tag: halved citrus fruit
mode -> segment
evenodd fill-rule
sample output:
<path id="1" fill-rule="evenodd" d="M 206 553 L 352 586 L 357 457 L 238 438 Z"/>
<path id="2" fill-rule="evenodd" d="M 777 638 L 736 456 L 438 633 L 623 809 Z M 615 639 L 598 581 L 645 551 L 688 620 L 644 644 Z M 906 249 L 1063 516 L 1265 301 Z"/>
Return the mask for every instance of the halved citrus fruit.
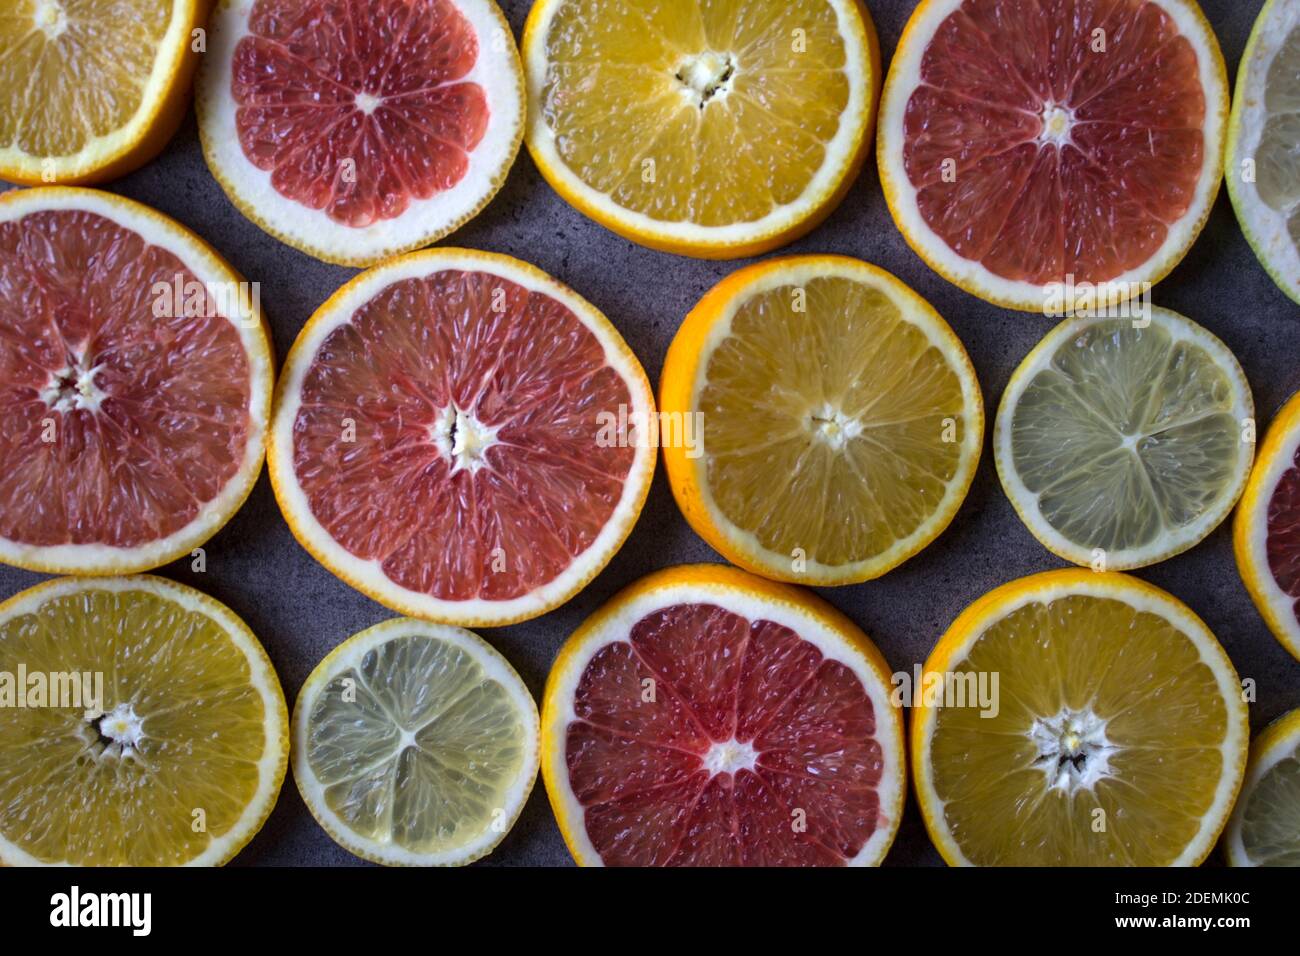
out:
<path id="1" fill-rule="evenodd" d="M 1234 551 L 1241 576 L 1259 611 L 1278 640 L 1300 660 L 1300 395 L 1295 395 L 1278 413 L 1259 451 L 1258 461 L 1250 477 L 1234 522 Z"/>
<path id="2" fill-rule="evenodd" d="M 360 632 L 335 649 L 315 668 L 299 695 L 293 717 L 294 778 L 309 810 L 337 843 L 362 858 L 389 865 L 463 865 L 489 854 L 507 835 L 532 790 L 538 770 L 538 711 L 531 694 L 506 659 L 470 631 L 411 619 L 393 619 Z"/>
<path id="3" fill-rule="evenodd" d="M 1269 0 L 1260 11 L 1241 61 L 1228 131 L 1227 174 L 1229 191 L 1242 229 L 1264 268 L 1287 295 L 1300 303 L 1300 4 L 1292 0 Z"/>
<path id="4" fill-rule="evenodd" d="M 502 255 L 443 248 L 398 257 L 351 280 L 306 323 L 285 363 L 269 449 L 270 475 L 283 513 L 302 545 L 342 579 L 398 612 L 454 624 L 494 626 L 538 616 L 566 601 L 602 569 L 629 533 L 644 502 L 654 469 L 653 398 L 641 365 L 608 320 L 577 295 L 526 263 Z"/>
<path id="5" fill-rule="evenodd" d="M 688 0 L 669 4 L 619 0 L 538 0 L 530 14 L 521 44 L 530 88 L 527 145 L 543 175 L 567 202 L 604 226 L 640 244 L 665 251 L 710 258 L 737 258 L 771 250 L 809 232 L 836 207 L 854 180 L 869 146 L 881 76 L 879 49 L 871 17 L 859 0 Z"/>
<path id="6" fill-rule="evenodd" d="M 1206 857 L 1227 820 L 1243 777 L 1248 739 L 1247 708 L 1231 661 L 1206 626 L 1183 604 L 1161 590 L 1125 575 L 1068 569 L 1036 575 L 997 588 L 967 608 L 942 637 L 924 666 L 921 695 L 911 725 L 911 752 L 919 803 L 932 840 L 949 865 L 1090 866 L 1196 865 Z"/>
<path id="7" fill-rule="evenodd" d="M 280 684 L 263 648 L 242 621 L 221 604 L 191 588 L 151 576 L 119 578 L 64 578 L 37 585 L 0 604 L 0 672 L 11 678 L 0 694 L 11 698 L 0 710 L 0 863 L 11 865 L 220 865 L 233 857 L 262 827 L 277 798 L 288 760 L 287 712 Z"/>
<path id="8" fill-rule="evenodd" d="M 209 47 L 196 89 L 199 128 L 208 165 L 236 207 L 265 231 L 313 256 L 334 263 L 363 266 L 439 240 L 479 212 L 501 187 L 522 142 L 525 104 L 522 69 L 508 25 L 493 0 L 224 0 L 212 17 Z"/>
<path id="9" fill-rule="evenodd" d="M 878 155 L 882 184 L 892 215 L 909 244 L 934 270 L 977 297 L 1014 309 L 1043 311 L 1066 290 L 1061 314 L 1071 314 L 1085 295 L 1122 303 L 1164 277 L 1182 259 L 1203 226 L 1222 180 L 1229 86 L 1219 45 L 1195 0 L 922 0 L 908 23 L 891 66 L 882 100 Z"/>
<path id="10" fill-rule="evenodd" d="M 247 497 L 260 471 L 272 394 L 273 361 L 255 287 L 244 283 L 210 247 L 175 221 L 130 200 L 91 190 L 49 186 L 0 196 L 0 462 L 0 561 L 36 570 L 63 573 L 115 574 L 150 569 L 186 554 L 216 533 Z"/>
<path id="11" fill-rule="evenodd" d="M 994 439 L 995 460 L 1002 485 L 1021 519 L 1044 546 L 1064 559 L 1099 570 L 1125 570 L 1151 565 L 1190 549 L 1218 527 L 1242 495 L 1254 454 L 1254 408 L 1249 386 L 1237 360 L 1220 340 L 1185 316 L 1155 307 L 1148 322 L 1109 318 L 1071 318 L 1057 326 L 1024 359 L 1011 378 L 998 411 Z"/>
<path id="12" fill-rule="evenodd" d="M 687 317 L 667 353 L 661 384 L 661 445 L 674 495 L 689 524 L 730 562 L 773 579 L 820 585 L 848 584 L 879 576 L 924 548 L 951 522 L 969 488 L 980 456 L 984 421 L 982 400 L 973 367 L 959 339 L 929 304 L 889 273 L 861 261 L 837 256 L 808 256 L 774 260 L 739 270 L 710 291 Z"/>
<path id="13" fill-rule="evenodd" d="M 542 716 L 542 772 L 567 847 L 580 865 L 753 866 L 876 865 L 885 857 L 898 828 L 906 789 L 902 713 L 892 705 L 889 669 L 874 645 L 853 623 L 810 593 L 719 565 L 683 566 L 650 575 L 617 595 L 566 641 L 548 677 Z"/>
<path id="14" fill-rule="evenodd" d="M 1234 866 L 1300 866 L 1300 710 L 1294 710 L 1274 721 L 1252 743 L 1243 789 L 1225 835 L 1225 846 L 1230 864 Z"/>
<path id="15" fill-rule="evenodd" d="M 207 0 L 8 0 L 0 14 L 0 178 L 23 184 L 103 182 L 132 171 L 154 157 L 174 134 L 187 108 L 191 79 L 197 60 L 193 36 L 207 12 Z"/>

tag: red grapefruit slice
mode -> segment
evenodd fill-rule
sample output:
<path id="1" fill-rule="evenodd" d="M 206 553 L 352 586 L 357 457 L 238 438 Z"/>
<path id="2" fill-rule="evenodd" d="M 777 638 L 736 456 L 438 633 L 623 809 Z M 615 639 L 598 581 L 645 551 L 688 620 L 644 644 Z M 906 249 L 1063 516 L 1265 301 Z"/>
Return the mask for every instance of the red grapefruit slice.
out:
<path id="1" fill-rule="evenodd" d="M 875 865 L 883 859 L 897 831 L 905 792 L 902 715 L 892 704 L 888 666 L 873 644 L 845 617 L 807 592 L 719 565 L 685 566 L 651 575 L 624 591 L 589 619 L 564 645 L 548 679 L 543 708 L 543 772 L 551 802 L 569 849 L 581 865 L 750 866 Z"/>
<path id="2" fill-rule="evenodd" d="M 932 268 L 971 293 L 1004 306 L 1031 311 L 1069 311 L 1102 286 L 1109 301 L 1124 302 L 1163 277 L 1181 260 L 1203 226 L 1221 182 L 1228 100 L 1226 72 L 1217 41 L 1194 0 L 923 0 L 903 34 L 884 92 L 878 153 L 883 187 L 893 216 L 907 240 Z"/>
<path id="3" fill-rule="evenodd" d="M 213 174 L 243 213 L 269 233 L 313 256 L 340 264 L 365 265 L 438 240 L 478 213 L 501 186 L 522 142 L 524 109 L 522 69 L 507 22 L 492 0 L 224 0 L 212 19 L 210 45 L 196 91 L 203 150 Z"/>
<path id="4" fill-rule="evenodd" d="M 532 266 L 506 256 L 443 247 L 399 258 L 362 274 L 344 286 L 310 318 L 286 360 L 270 445 L 270 472 L 283 513 L 303 546 L 347 582 L 401 613 L 451 624 L 492 626 L 535 617 L 565 602 L 602 569 L 629 533 L 646 496 L 656 457 L 648 426 L 654 405 L 644 370 L 613 327 L 594 307 Z"/>
<path id="5" fill-rule="evenodd" d="M 0 561 L 51 573 L 121 574 L 150 569 L 186 554 L 215 534 L 246 498 L 260 471 L 272 389 L 272 352 L 252 290 L 204 242 L 174 221 L 130 200 L 88 189 L 53 187 L 10 192 L 0 198 L 0 521 Z"/>

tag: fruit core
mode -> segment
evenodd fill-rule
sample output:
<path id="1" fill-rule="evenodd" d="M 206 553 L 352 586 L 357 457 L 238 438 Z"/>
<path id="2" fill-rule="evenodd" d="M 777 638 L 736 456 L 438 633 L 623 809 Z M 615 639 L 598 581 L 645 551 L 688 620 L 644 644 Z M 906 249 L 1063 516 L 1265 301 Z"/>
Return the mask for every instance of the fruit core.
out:
<path id="1" fill-rule="evenodd" d="M 36 27 L 44 32 L 49 40 L 57 39 L 67 28 L 67 16 L 62 4 L 55 0 L 37 0 L 33 14 Z"/>
<path id="2" fill-rule="evenodd" d="M 753 768 L 757 761 L 758 753 L 749 743 L 733 739 L 722 742 L 715 742 L 706 753 L 703 760 L 704 767 L 713 776 L 726 773 L 734 774 L 740 770 Z"/>
<path id="3" fill-rule="evenodd" d="M 70 357 L 67 365 L 56 373 L 52 373 L 47 386 L 39 393 L 46 405 L 56 411 L 63 413 L 81 409 L 92 411 L 96 410 L 104 396 L 93 380 L 101 368 L 97 365 L 88 367 L 84 359 Z"/>
<path id="4" fill-rule="evenodd" d="M 442 455 L 451 463 L 451 474 L 466 470 L 474 472 L 486 464 L 485 452 L 497 442 L 496 435 L 498 429 L 483 424 L 471 413 L 450 404 L 441 411 L 431 429 L 432 439 Z"/>
<path id="5" fill-rule="evenodd" d="M 842 449 L 847 442 L 860 435 L 863 429 L 861 423 L 828 403 L 809 414 L 808 424 L 814 435 L 835 450 Z"/>
<path id="6" fill-rule="evenodd" d="M 699 109 L 703 110 L 712 99 L 724 97 L 729 92 L 736 72 L 736 62 L 730 54 L 720 54 L 710 50 L 684 61 L 674 76 L 682 85 L 683 95 Z"/>
<path id="7" fill-rule="evenodd" d="M 1042 120 L 1043 128 L 1038 141 L 1044 144 L 1061 145 L 1070 142 L 1070 132 L 1074 125 L 1074 112 L 1067 107 L 1057 105 L 1049 102 L 1044 104 L 1042 112 Z"/>
<path id="8" fill-rule="evenodd" d="M 1089 709 L 1077 710 L 1066 707 L 1053 716 L 1036 720 L 1028 733 L 1039 753 L 1032 765 L 1044 771 L 1050 790 L 1062 790 L 1071 795 L 1083 789 L 1091 789 L 1102 778 L 1111 776 L 1110 759 L 1118 750 L 1106 736 L 1106 721 Z"/>
<path id="9" fill-rule="evenodd" d="M 90 743 L 95 756 L 133 758 L 144 736 L 142 719 L 135 713 L 132 704 L 123 703 L 106 713 L 97 710 L 87 711 L 86 716 L 88 730 L 96 736 Z"/>

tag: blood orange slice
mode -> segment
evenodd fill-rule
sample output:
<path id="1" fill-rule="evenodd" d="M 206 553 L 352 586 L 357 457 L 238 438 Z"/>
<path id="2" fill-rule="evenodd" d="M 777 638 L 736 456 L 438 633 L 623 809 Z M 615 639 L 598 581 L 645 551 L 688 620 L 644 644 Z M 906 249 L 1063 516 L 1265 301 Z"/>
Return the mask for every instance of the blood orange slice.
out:
<path id="1" fill-rule="evenodd" d="M 560 652 L 546 685 L 542 717 L 543 777 L 562 832 L 573 856 L 581 865 L 875 865 L 885 856 L 897 830 L 905 792 L 902 717 L 891 703 L 889 670 L 878 650 L 852 622 L 807 592 L 718 565 L 680 567 L 651 575 L 619 594 L 571 636 Z"/>
<path id="2" fill-rule="evenodd" d="M 286 360 L 270 443 L 270 472 L 281 508 L 300 542 L 334 573 L 377 600 L 405 614 L 452 624 L 492 626 L 535 617 L 565 602 L 601 570 L 629 533 L 646 496 L 656 457 L 649 439 L 653 400 L 643 369 L 615 329 L 591 305 L 532 266 L 503 255 L 442 248 L 404 256 L 362 274 L 344 286 L 310 318 Z"/>
<path id="3" fill-rule="evenodd" d="M 204 152 L 212 172 L 241 211 L 269 233 L 318 258 L 342 264 L 366 265 L 440 239 L 476 214 L 500 188 L 522 142 L 524 115 L 523 73 L 507 22 L 491 0 L 225 0 L 212 18 L 210 45 L 197 87 L 197 106 Z"/>
<path id="4" fill-rule="evenodd" d="M 909 243 L 932 268 L 971 293 L 1004 306 L 1030 311 L 1068 310 L 1102 290 L 1110 302 L 1126 301 L 1166 275 L 1180 260 L 1202 228 L 1221 182 L 1228 101 L 1226 71 L 1216 39 L 1194 0 L 924 0 L 915 11 L 901 39 L 883 94 L 878 155 L 883 186 L 893 217 Z"/>
<path id="5" fill-rule="evenodd" d="M 1277 638 L 1293 655 L 1300 659 L 1300 395 L 1295 395 L 1280 411 L 1259 451 L 1257 462 L 1246 487 L 1234 524 L 1234 548 L 1239 571 L 1258 609 Z"/>
<path id="6" fill-rule="evenodd" d="M 179 224 L 137 203 L 94 190 L 52 187 L 6 193 L 0 200 L 0 514 L 0 561 L 56 573 L 118 574 L 150 569 L 186 554 L 212 536 L 242 504 L 260 471 L 272 392 L 273 363 L 255 294 L 207 245 Z"/>

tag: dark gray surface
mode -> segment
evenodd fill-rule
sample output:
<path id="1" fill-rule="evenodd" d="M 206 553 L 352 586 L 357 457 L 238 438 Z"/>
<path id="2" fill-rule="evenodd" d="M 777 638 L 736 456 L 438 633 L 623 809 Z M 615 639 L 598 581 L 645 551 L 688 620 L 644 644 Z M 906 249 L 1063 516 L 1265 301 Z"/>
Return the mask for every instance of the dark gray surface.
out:
<path id="1" fill-rule="evenodd" d="M 682 318 L 703 293 L 744 262 L 701 262 L 645 250 L 602 229 L 565 204 L 542 179 L 524 150 L 499 196 L 478 218 L 446 240 L 446 244 L 503 252 L 533 262 L 589 299 L 614 322 L 657 383 L 666 349 Z M 196 575 L 181 561 L 159 572 L 204 590 L 239 613 L 259 635 L 279 673 L 289 704 L 316 663 L 341 640 L 393 615 L 333 577 L 295 543 L 263 475 L 246 506 L 207 546 L 207 571 Z M 897 671 L 922 660 L 957 613 L 978 596 L 1015 577 L 1064 565 L 1031 538 L 999 488 L 988 442 L 972 490 L 952 526 L 929 548 L 878 582 L 820 592 L 867 631 Z M 1267 277 L 1242 237 L 1224 191 L 1201 238 L 1178 269 L 1154 290 L 1154 303 L 1189 315 L 1222 338 L 1241 360 L 1254 390 L 1261 426 L 1300 385 L 1300 314 Z M 277 352 L 283 357 L 307 316 L 356 270 L 322 264 L 263 233 L 232 206 L 203 163 L 192 115 L 164 154 L 144 169 L 107 187 L 176 217 L 215 246 L 247 279 L 259 281 Z M 782 251 L 843 253 L 883 266 L 921 293 L 949 321 L 968 349 L 978 372 L 990 421 L 1009 375 L 1052 323 L 1049 319 L 1005 311 L 969 296 L 933 273 L 907 248 L 888 213 L 871 160 L 845 202 L 818 231 Z M 1258 701 L 1251 709 L 1255 729 L 1300 702 L 1300 666 L 1272 637 L 1253 607 L 1236 571 L 1227 524 L 1192 551 L 1138 575 L 1184 599 L 1216 632 L 1242 675 L 1258 683 Z M 569 604 L 533 622 L 482 632 L 513 663 L 538 698 L 552 659 L 566 636 L 618 589 L 651 571 L 675 564 L 721 560 L 681 519 L 660 468 L 639 524 L 626 545 L 599 577 Z M 235 861 L 239 864 L 359 864 L 315 824 L 289 778 L 265 828 Z M 497 851 L 480 865 L 570 865 L 540 780 L 521 818 Z M 1246 0 L 1202 0 L 1233 75 L 1260 3 Z M 887 864 L 939 864 L 911 800 Z M 914 1 L 868 0 L 887 65 Z M 42 576 L 0 566 L 0 598 L 40 581 Z M 503 7 L 518 36 L 531 2 L 504 0 Z"/>

